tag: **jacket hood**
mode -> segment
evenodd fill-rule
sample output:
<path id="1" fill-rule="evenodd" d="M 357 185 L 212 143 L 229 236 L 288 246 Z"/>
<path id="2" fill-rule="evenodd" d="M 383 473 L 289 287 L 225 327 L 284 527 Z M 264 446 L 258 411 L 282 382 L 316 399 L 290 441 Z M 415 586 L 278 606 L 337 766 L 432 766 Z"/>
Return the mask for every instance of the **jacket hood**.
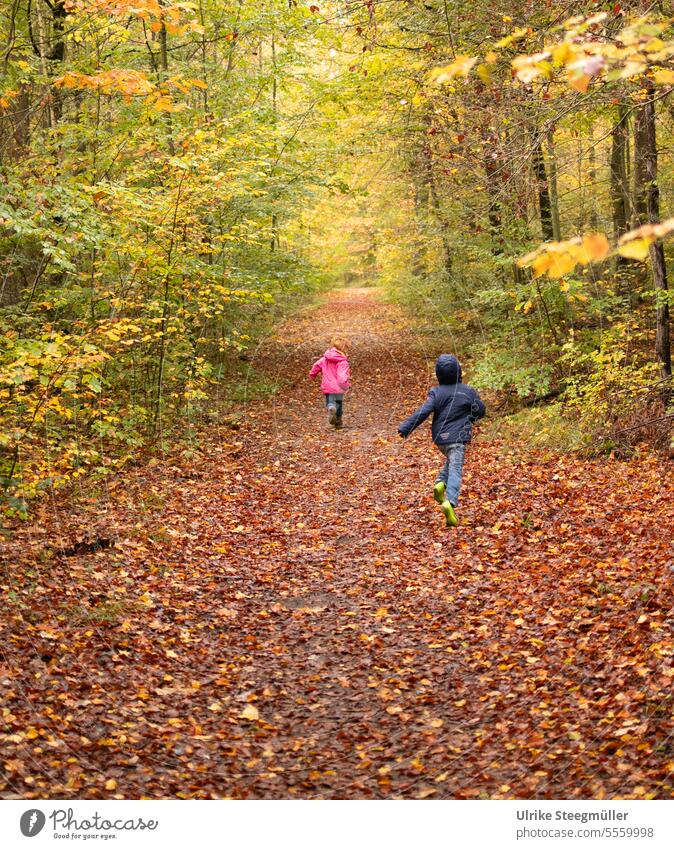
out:
<path id="1" fill-rule="evenodd" d="M 461 366 L 458 360 L 455 356 L 447 354 L 442 354 L 437 358 L 435 369 L 436 374 L 439 384 L 448 385 L 460 383 L 462 378 L 462 373 Z"/>
<path id="2" fill-rule="evenodd" d="M 335 362 L 344 361 L 348 358 L 341 352 L 337 348 L 332 347 L 323 354 L 326 360 Z"/>

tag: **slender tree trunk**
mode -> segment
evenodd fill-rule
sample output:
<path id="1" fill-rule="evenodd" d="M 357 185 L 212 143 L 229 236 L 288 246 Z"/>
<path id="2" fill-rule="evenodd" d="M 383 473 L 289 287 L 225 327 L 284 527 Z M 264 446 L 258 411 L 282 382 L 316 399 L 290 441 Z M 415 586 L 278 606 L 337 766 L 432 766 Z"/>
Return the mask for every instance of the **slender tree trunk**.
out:
<path id="1" fill-rule="evenodd" d="M 554 138 L 554 128 L 551 127 L 547 133 L 547 149 L 549 161 L 549 190 L 551 206 L 552 226 L 554 240 L 559 241 L 562 239 L 559 210 L 557 165 Z"/>
<path id="2" fill-rule="evenodd" d="M 502 220 L 501 201 L 498 184 L 499 176 L 499 166 L 498 161 L 488 150 L 484 161 L 486 193 L 487 197 L 487 213 L 491 237 L 492 253 L 496 256 L 503 254 Z"/>
<path id="3" fill-rule="evenodd" d="M 625 104 L 620 104 L 617 123 L 615 124 L 611 133 L 610 173 L 610 191 L 612 206 L 613 230 L 615 239 L 618 240 L 629 228 L 629 211 L 627 165 L 627 150 L 628 134 L 627 111 Z"/>
<path id="4" fill-rule="evenodd" d="M 276 43 L 274 31 L 272 32 L 271 39 L 272 75 L 272 106 L 274 127 L 277 123 L 278 118 L 277 87 Z M 271 218 L 271 226 L 272 234 L 270 247 L 272 252 L 280 247 L 280 243 L 277 212 L 273 212 Z"/>
<path id="5" fill-rule="evenodd" d="M 628 171 L 629 157 L 629 132 L 628 113 L 626 104 L 620 103 L 618 107 L 618 119 L 611 132 L 610 175 L 610 193 L 612 209 L 613 232 L 616 242 L 629 230 L 630 218 L 629 175 Z M 620 268 L 630 264 L 628 259 L 619 255 L 616 259 L 616 268 Z M 629 291 L 622 292 L 632 297 L 632 287 L 629 285 Z"/>
<path id="6" fill-rule="evenodd" d="M 636 111 L 634 140 L 635 208 L 640 223 L 658 223 L 660 219 L 659 200 L 659 191 L 657 179 L 657 154 L 656 121 L 653 84 L 647 80 L 645 84 L 649 99 Z M 663 243 L 659 241 L 651 245 L 650 252 L 653 285 L 656 293 L 656 353 L 661 377 L 666 378 L 672 375 L 668 297 L 668 284 Z M 667 398 L 672 394 L 670 388 Z"/>
<path id="7" fill-rule="evenodd" d="M 436 220 L 440 229 L 440 233 L 443 246 L 444 267 L 448 278 L 451 276 L 453 268 L 453 259 L 451 242 L 449 236 L 450 228 L 447 220 L 443 213 L 432 171 L 432 163 L 429 163 L 429 193 L 432 206 Z"/>
<path id="8" fill-rule="evenodd" d="M 162 22 L 159 32 L 160 54 L 160 75 L 163 83 L 168 79 L 168 58 L 167 35 L 167 31 L 164 23 Z M 171 116 L 167 115 L 166 121 L 167 133 L 167 139 L 168 149 L 171 156 L 175 156 L 175 146 L 173 138 L 173 128 Z"/>
<path id="9" fill-rule="evenodd" d="M 596 153 L 594 135 L 594 124 L 590 129 L 590 142 L 588 156 L 588 181 L 590 194 L 589 203 L 590 212 L 589 219 L 589 226 L 592 231 L 596 231 L 598 227 L 598 221 L 596 197 Z"/>
<path id="10" fill-rule="evenodd" d="M 63 62 L 65 55 L 65 26 L 67 14 L 65 0 L 57 0 L 51 5 L 52 17 L 52 23 L 54 42 L 52 49 L 48 57 L 51 61 Z M 53 109 L 55 121 L 59 122 L 62 116 L 63 110 L 64 93 L 62 89 L 58 89 L 52 86 L 51 94 L 53 101 Z"/>
<path id="11" fill-rule="evenodd" d="M 537 141 L 534 149 L 532 161 L 538 196 L 542 237 L 544 241 L 550 241 L 554 240 L 554 235 L 551 198 L 549 188 L 544 156 L 541 141 Z"/>
<path id="12" fill-rule="evenodd" d="M 427 241 L 425 237 L 423 224 L 428 208 L 428 186 L 423 177 L 423 165 L 417 157 L 412 163 L 410 168 L 414 189 L 414 210 L 415 232 L 411 264 L 411 273 L 416 278 L 422 278 L 426 272 Z"/>
<path id="13" fill-rule="evenodd" d="M 433 151 L 429 141 L 422 149 L 422 179 L 427 188 L 427 196 L 433 216 L 439 228 L 443 251 L 443 264 L 448 280 L 451 276 L 453 267 L 453 259 L 451 241 L 449 236 L 450 232 L 450 225 L 443 211 L 436 183 L 433 165 Z"/>

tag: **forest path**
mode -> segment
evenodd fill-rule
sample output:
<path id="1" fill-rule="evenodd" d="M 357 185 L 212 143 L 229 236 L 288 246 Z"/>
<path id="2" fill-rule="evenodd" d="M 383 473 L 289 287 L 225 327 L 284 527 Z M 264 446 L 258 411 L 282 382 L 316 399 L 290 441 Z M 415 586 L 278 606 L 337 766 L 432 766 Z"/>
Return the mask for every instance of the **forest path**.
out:
<path id="1" fill-rule="evenodd" d="M 399 310 L 380 301 L 375 289 L 332 292 L 327 303 L 293 318 L 255 358 L 255 367 L 288 381 L 274 399 L 248 403 L 242 431 L 214 427 L 195 460 L 176 458 L 137 469 L 74 511 L 56 502 L 10 544 L 3 569 L 5 590 L 0 677 L 5 719 L 0 796 L 331 798 L 669 797 L 673 794 L 672 603 L 674 500 L 668 471 L 651 455 L 629 462 L 544 457 L 477 438 L 468 455 L 457 530 L 446 530 L 430 489 L 442 456 L 431 446 L 426 426 L 404 443 L 396 435 L 396 424 L 425 397 L 435 351 L 424 357 Z M 345 399 L 345 429 L 337 433 L 328 425 L 318 385 L 305 376 L 336 331 L 350 338 L 354 391 Z M 113 529 L 115 547 L 66 557 L 55 540 L 72 540 L 89 528 Z"/>

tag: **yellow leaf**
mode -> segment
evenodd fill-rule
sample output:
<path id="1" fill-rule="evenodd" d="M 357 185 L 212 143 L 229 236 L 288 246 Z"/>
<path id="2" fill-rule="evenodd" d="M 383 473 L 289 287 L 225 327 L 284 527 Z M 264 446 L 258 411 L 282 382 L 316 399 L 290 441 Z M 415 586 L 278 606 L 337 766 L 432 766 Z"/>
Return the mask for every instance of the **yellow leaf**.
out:
<path id="1" fill-rule="evenodd" d="M 108 779 L 105 784 L 105 789 L 109 791 L 115 790 L 116 789 L 118 785 L 116 780 L 114 779 Z"/>
<path id="2" fill-rule="evenodd" d="M 654 72 L 654 78 L 656 83 L 665 85 L 674 84 L 674 70 L 661 69 Z"/>
<path id="3" fill-rule="evenodd" d="M 568 253 L 556 253 L 552 254 L 550 266 L 548 270 L 548 276 L 552 278 L 559 278 L 573 269 L 576 264 L 576 259 L 571 253 L 567 252 Z"/>
<path id="4" fill-rule="evenodd" d="M 574 55 L 573 47 L 567 42 L 562 42 L 553 49 L 552 54 L 552 59 L 555 64 L 560 66 L 566 64 Z"/>
<path id="5" fill-rule="evenodd" d="M 467 55 L 458 55 L 455 60 L 449 65 L 437 68 L 432 71 L 429 76 L 430 81 L 439 84 L 445 83 L 457 77 L 464 77 L 468 75 L 477 61 L 477 57 L 471 57 Z"/>
<path id="6" fill-rule="evenodd" d="M 259 711 L 255 706 L 248 704 L 239 715 L 239 718 L 246 719 L 246 720 L 255 721 L 259 719 Z"/>
<path id="7" fill-rule="evenodd" d="M 586 93 L 590 82 L 590 77 L 585 74 L 575 74 L 569 76 L 569 83 L 572 88 L 582 93 Z"/>
<path id="8" fill-rule="evenodd" d="M 552 255 L 549 253 L 543 253 L 533 260 L 532 265 L 534 277 L 540 277 L 549 269 L 552 261 Z"/>
<path id="9" fill-rule="evenodd" d="M 549 53 L 546 51 L 531 55 L 521 55 L 514 58 L 511 63 L 518 79 L 525 83 L 529 83 L 542 74 L 548 77 L 552 75 L 552 67 L 548 61 Z"/>
<path id="10" fill-rule="evenodd" d="M 528 28 L 524 27 L 515 29 L 512 33 L 496 42 L 496 46 L 502 48 L 508 47 L 511 44 L 529 33 Z"/>
<path id="11" fill-rule="evenodd" d="M 477 66 L 476 72 L 481 81 L 486 85 L 490 85 L 492 80 L 490 70 L 487 64 L 483 63 Z"/>
<path id="12" fill-rule="evenodd" d="M 169 97 L 165 96 L 161 96 L 154 102 L 154 107 L 157 111 L 172 112 L 174 111 L 174 106 L 173 102 Z"/>
<path id="13" fill-rule="evenodd" d="M 653 239 L 645 238 L 640 238 L 625 242 L 618 247 L 618 252 L 621 256 L 632 259 L 643 260 L 647 258 L 649 253 L 649 249 Z"/>
<path id="14" fill-rule="evenodd" d="M 620 728 L 613 732 L 613 736 L 618 737 L 623 737 L 631 733 L 635 730 L 629 726 L 624 726 Z"/>
<path id="15" fill-rule="evenodd" d="M 582 247 L 591 261 L 603 260 L 608 254 L 610 250 L 610 246 L 607 237 L 602 233 L 592 233 L 584 236 Z"/>

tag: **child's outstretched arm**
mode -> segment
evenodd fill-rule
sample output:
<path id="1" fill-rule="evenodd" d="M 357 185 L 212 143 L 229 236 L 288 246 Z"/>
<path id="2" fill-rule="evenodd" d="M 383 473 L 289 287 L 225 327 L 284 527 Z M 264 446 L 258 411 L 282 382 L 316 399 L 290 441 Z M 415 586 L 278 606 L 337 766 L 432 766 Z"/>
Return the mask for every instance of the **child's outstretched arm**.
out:
<path id="1" fill-rule="evenodd" d="M 309 377 L 313 378 L 322 371 L 323 364 L 325 358 L 321 357 L 314 363 L 309 373 Z"/>
<path id="2" fill-rule="evenodd" d="M 471 411 L 470 416 L 472 421 L 477 421 L 486 415 L 486 406 L 477 392 L 473 389 L 474 396 L 471 405 Z"/>
<path id="3" fill-rule="evenodd" d="M 434 410 L 435 406 L 435 390 L 431 389 L 424 404 L 420 407 L 409 417 L 398 426 L 398 432 L 401 437 L 405 438 L 411 434 Z"/>

